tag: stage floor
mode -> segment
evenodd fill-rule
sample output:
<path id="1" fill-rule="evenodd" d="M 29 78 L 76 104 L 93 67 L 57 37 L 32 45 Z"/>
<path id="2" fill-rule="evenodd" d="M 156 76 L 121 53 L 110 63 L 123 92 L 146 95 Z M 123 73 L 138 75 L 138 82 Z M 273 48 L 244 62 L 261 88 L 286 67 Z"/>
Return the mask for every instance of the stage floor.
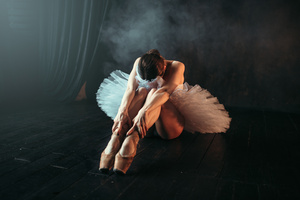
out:
<path id="1" fill-rule="evenodd" d="M 228 108 L 230 115 L 233 119 L 231 127 L 227 133 L 219 134 L 193 134 L 185 132 L 177 139 L 167 141 L 157 138 L 146 138 L 140 141 L 137 154 L 126 176 L 119 176 L 112 173 L 107 175 L 101 174 L 98 170 L 99 157 L 110 138 L 112 122 L 95 104 L 78 103 L 70 105 L 54 105 L 11 113 L 7 112 L 0 114 L 0 129 L 1 157 L 0 164 L 0 199 L 91 199 L 230 199 L 300 199 L 299 185 L 300 167 L 299 161 L 300 155 L 299 141 L 300 125 L 300 115 L 287 113 L 235 108 Z"/>

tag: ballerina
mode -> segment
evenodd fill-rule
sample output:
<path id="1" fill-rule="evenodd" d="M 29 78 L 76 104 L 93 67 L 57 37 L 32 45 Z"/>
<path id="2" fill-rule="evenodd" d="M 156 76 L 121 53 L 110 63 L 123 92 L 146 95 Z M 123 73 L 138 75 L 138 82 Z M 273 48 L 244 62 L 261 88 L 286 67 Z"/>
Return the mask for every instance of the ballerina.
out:
<path id="1" fill-rule="evenodd" d="M 192 87 L 188 83 L 184 83 L 184 76 L 185 66 L 182 62 L 164 59 L 156 49 L 152 49 L 135 60 L 133 67 L 129 75 L 119 70 L 112 72 L 109 78 L 105 79 L 101 84 L 97 94 L 97 101 L 100 108 L 110 117 L 114 120 L 111 139 L 101 155 L 99 170 L 106 173 L 113 167 L 114 172 L 118 174 L 125 174 L 130 166 L 136 153 L 138 141 L 146 136 L 154 135 L 168 140 L 176 138 L 181 134 L 184 129 L 190 132 L 213 133 L 225 132 L 229 127 L 231 119 L 228 114 L 223 105 L 218 102 L 217 98 L 212 96 L 208 91 L 203 89 L 198 85 Z"/>

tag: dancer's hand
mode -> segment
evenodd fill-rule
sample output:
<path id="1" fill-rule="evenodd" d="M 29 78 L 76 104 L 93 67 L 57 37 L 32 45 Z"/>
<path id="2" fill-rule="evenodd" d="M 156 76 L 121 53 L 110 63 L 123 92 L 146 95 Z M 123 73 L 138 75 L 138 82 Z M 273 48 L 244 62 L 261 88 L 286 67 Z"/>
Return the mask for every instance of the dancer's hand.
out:
<path id="1" fill-rule="evenodd" d="M 132 123 L 131 120 L 127 111 L 121 111 L 123 112 L 118 112 L 117 116 L 115 117 L 114 122 L 112 129 L 112 132 L 117 134 L 118 135 L 120 134 L 122 129 L 124 125 L 128 124 L 128 128 L 129 126 L 130 128 Z"/>
<path id="2" fill-rule="evenodd" d="M 135 130 L 138 131 L 139 134 L 141 138 L 143 138 L 145 137 L 148 130 L 148 128 L 146 122 L 147 114 L 145 110 L 143 109 L 141 109 L 133 120 L 133 125 L 127 133 L 127 136 L 132 134 Z"/>

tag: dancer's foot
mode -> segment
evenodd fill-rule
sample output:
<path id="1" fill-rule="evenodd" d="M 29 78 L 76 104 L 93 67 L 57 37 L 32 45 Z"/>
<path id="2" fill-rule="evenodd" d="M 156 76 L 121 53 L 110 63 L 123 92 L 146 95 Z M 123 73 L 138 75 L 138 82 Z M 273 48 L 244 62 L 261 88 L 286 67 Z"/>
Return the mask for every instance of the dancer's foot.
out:
<path id="1" fill-rule="evenodd" d="M 130 135 L 126 137 L 124 141 L 120 150 L 115 157 L 114 172 L 117 174 L 126 174 L 126 173 L 130 166 L 132 162 L 134 157 L 136 154 L 137 146 L 139 139 L 139 135 L 137 131 L 135 131 Z"/>
<path id="2" fill-rule="evenodd" d="M 119 150 L 124 139 L 124 136 L 113 134 L 111 137 L 111 139 L 108 144 L 104 151 L 102 152 L 100 161 L 99 166 L 99 170 L 104 173 L 108 173 L 111 168 L 113 167 L 115 156 Z"/>

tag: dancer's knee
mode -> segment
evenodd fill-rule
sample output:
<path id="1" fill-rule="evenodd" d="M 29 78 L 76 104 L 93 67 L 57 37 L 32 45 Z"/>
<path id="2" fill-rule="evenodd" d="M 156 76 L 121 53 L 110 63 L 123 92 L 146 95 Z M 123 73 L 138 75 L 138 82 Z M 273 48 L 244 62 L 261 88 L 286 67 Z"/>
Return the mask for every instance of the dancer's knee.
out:
<path id="1" fill-rule="evenodd" d="M 152 88 L 149 92 L 148 96 L 149 94 L 149 96 L 153 95 L 153 94 L 157 89 L 156 88 Z"/>
<path id="2" fill-rule="evenodd" d="M 156 88 L 152 88 L 147 94 L 146 102 L 149 100 L 156 90 Z"/>
<path id="3" fill-rule="evenodd" d="M 142 87 L 137 90 L 137 94 L 136 95 L 141 98 L 143 99 L 147 97 L 148 92 L 146 88 Z"/>

